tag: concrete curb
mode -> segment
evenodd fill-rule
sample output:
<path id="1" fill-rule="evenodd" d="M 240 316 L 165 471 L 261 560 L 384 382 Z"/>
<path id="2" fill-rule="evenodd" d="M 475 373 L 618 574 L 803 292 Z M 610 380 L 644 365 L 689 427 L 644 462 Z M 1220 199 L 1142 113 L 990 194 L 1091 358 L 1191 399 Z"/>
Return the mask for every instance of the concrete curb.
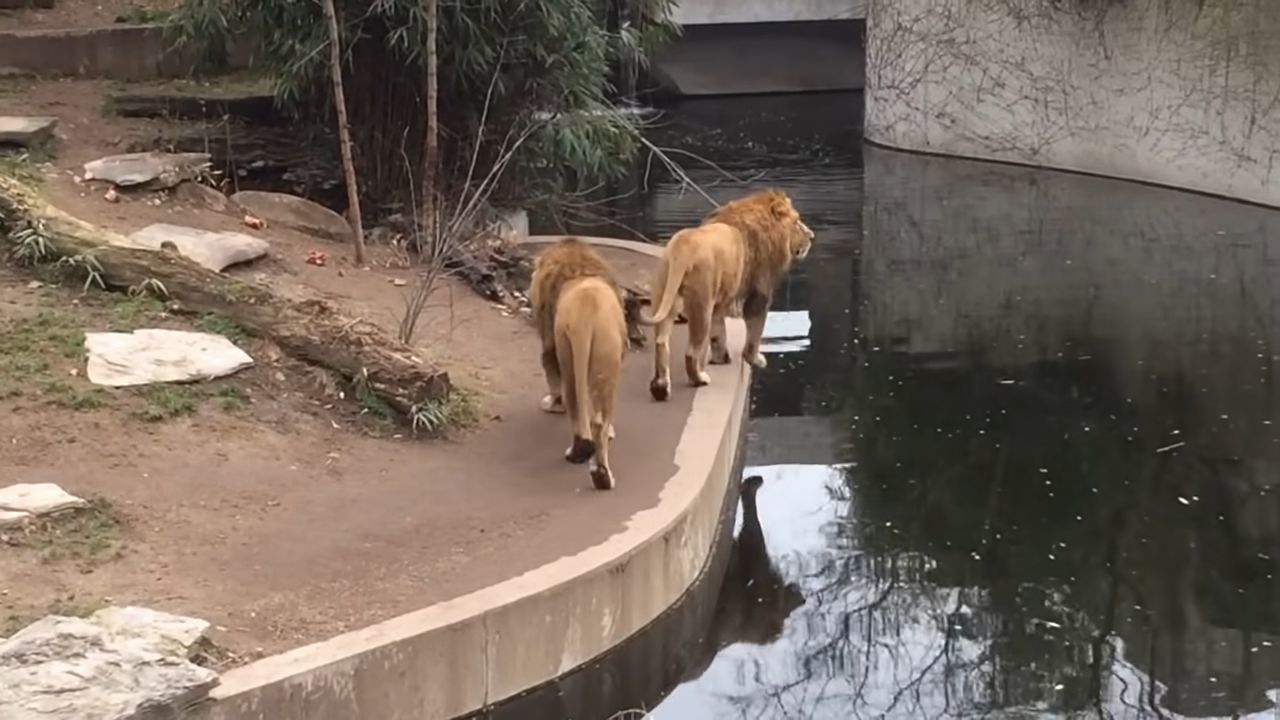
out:
<path id="1" fill-rule="evenodd" d="M 622 531 L 601 543 L 485 589 L 229 671 L 206 703 L 191 713 L 202 720 L 440 720 L 468 714 L 545 683 L 605 653 L 651 623 L 678 600 L 702 573 L 710 558 L 739 448 L 750 384 L 750 370 L 744 363 L 710 367 L 716 381 L 698 390 L 674 456 L 676 471 L 661 490 L 657 505 L 633 515 Z M 584 238 L 594 243 L 653 255 L 662 251 L 654 245 L 603 238 Z M 742 343 L 745 332 L 739 319 L 728 325 L 731 342 Z M 555 236 L 535 236 L 524 241 L 532 244 L 552 242 Z"/>
<path id="2" fill-rule="evenodd" d="M 15 30 L 0 32 L 0 74 L 17 72 L 46 77 L 80 77 L 132 81 L 182 77 L 192 74 L 197 62 L 194 50 L 177 50 L 166 36 L 164 26 L 156 24 L 120 24 L 101 27 L 48 30 Z M 229 51 L 229 69 L 243 69 L 249 65 L 253 43 L 247 38 L 235 38 Z"/>

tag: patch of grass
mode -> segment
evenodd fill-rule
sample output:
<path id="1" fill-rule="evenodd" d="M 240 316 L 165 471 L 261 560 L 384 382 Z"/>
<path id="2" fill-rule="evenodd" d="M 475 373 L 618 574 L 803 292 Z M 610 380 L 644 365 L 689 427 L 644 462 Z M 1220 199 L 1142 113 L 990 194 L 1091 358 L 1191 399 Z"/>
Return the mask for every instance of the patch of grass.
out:
<path id="1" fill-rule="evenodd" d="M 80 600 L 73 594 L 69 594 L 50 603 L 44 612 L 23 614 L 15 613 L 9 614 L 0 621 L 0 637 L 8 637 L 38 620 L 48 615 L 55 615 L 73 617 L 87 617 L 106 606 L 104 602 L 97 600 Z"/>
<path id="2" fill-rule="evenodd" d="M 233 342 L 239 345 L 247 341 L 248 336 L 244 328 L 233 320 L 217 313 L 205 313 L 197 323 L 197 327 L 204 332 L 223 335 Z"/>
<path id="3" fill-rule="evenodd" d="M 55 311 L 42 311 L 33 316 L 14 319 L 7 322 L 0 322 L 0 376 L 4 377 L 9 388 L 26 386 L 36 377 L 49 371 L 48 356 L 57 355 L 67 359 L 78 359 L 84 357 L 84 333 L 71 316 Z"/>
<path id="4" fill-rule="evenodd" d="M 84 411 L 99 409 L 109 404 L 109 397 L 102 389 L 93 387 L 85 388 L 78 388 L 68 383 L 59 381 L 52 381 L 45 386 L 44 394 L 49 403 L 63 408 Z"/>
<path id="5" fill-rule="evenodd" d="M 149 387 L 141 392 L 148 405 L 138 411 L 138 415 L 141 419 L 151 422 L 159 422 L 195 413 L 199 398 L 188 387 L 162 384 Z"/>
<path id="6" fill-rule="evenodd" d="M 120 557 L 123 551 L 122 531 L 125 527 L 109 501 L 102 498 L 91 498 L 85 507 L 66 511 L 38 519 L 23 526 L 22 530 L 8 539 L 11 544 L 37 551 L 45 563 L 74 563 L 83 572 L 90 572 L 100 564 Z"/>
<path id="7" fill-rule="evenodd" d="M 227 385 L 220 389 L 217 394 L 221 406 L 224 411 L 231 412 L 242 410 L 248 401 L 248 396 L 240 386 L 236 385 Z"/>
<path id="8" fill-rule="evenodd" d="M 115 299 L 110 312 L 111 316 L 108 324 L 111 330 L 121 332 L 129 332 L 144 327 L 165 313 L 165 307 L 163 303 L 154 297 L 143 295 L 133 295 L 118 294 L 111 296 Z"/>
<path id="9" fill-rule="evenodd" d="M 163 24 L 170 21 L 172 14 L 169 10 L 149 8 L 134 6 L 117 16 L 113 22 L 120 24 Z"/>
<path id="10" fill-rule="evenodd" d="M 39 147 L 14 151 L 0 149 L 0 174 L 14 179 L 28 185 L 39 185 L 43 179 L 43 175 L 39 171 L 38 165 L 48 159 L 48 152 Z"/>
<path id="11" fill-rule="evenodd" d="M 453 429 L 464 429 L 478 423 L 479 412 L 478 399 L 470 392 L 461 388 L 453 388 L 446 399 L 425 404 L 414 409 L 410 419 L 415 433 L 424 432 L 430 435 L 442 435 Z"/>

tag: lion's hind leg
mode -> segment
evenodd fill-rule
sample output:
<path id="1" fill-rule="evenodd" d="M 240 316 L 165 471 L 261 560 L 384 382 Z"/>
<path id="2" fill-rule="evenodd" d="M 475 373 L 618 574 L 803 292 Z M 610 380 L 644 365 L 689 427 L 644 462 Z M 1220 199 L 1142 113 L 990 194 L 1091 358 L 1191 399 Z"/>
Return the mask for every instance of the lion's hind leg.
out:
<path id="1" fill-rule="evenodd" d="M 714 364 L 728 364 L 732 361 L 727 344 L 727 337 L 725 321 L 727 307 L 721 304 L 717 304 L 712 313 L 710 347 L 710 356 L 709 363 Z"/>
<path id="2" fill-rule="evenodd" d="M 711 377 L 706 371 L 707 360 L 710 351 L 713 305 L 712 301 L 697 299 L 686 304 L 689 320 L 689 334 L 685 360 L 687 377 L 692 386 L 697 387 L 708 385 Z"/>

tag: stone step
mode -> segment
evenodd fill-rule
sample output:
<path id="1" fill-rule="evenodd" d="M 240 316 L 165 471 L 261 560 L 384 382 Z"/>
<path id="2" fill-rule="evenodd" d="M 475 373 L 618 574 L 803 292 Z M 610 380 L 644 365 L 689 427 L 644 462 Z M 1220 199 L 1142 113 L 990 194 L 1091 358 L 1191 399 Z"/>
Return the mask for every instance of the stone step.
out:
<path id="1" fill-rule="evenodd" d="M 36 146 L 51 139 L 58 121 L 57 117 L 39 116 L 28 117 L 20 116 L 0 116 L 0 144 L 15 144 L 28 147 Z"/>

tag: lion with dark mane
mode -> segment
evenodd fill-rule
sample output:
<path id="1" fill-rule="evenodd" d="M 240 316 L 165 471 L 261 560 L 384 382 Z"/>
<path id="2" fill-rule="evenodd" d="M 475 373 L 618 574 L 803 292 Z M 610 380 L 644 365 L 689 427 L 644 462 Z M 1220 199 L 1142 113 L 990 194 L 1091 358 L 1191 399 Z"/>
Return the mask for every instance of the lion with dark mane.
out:
<path id="1" fill-rule="evenodd" d="M 608 455 L 609 442 L 614 436 L 613 417 L 623 358 L 629 344 L 621 294 L 610 267 L 594 249 L 576 238 L 565 238 L 536 258 L 529 295 L 541 344 L 541 360 L 549 392 L 540 405 L 544 411 L 556 413 L 568 411 L 573 437 L 564 457 L 572 463 L 591 462 L 590 475 L 596 489 L 614 488 L 615 481 Z"/>
<path id="2" fill-rule="evenodd" d="M 679 301 L 688 320 L 689 339 L 685 362 L 689 383 L 696 387 L 709 384 L 708 363 L 723 364 L 731 361 L 726 341 L 725 317 L 740 303 L 748 335 L 742 353 L 743 359 L 759 369 L 767 365 L 760 349 L 765 320 L 775 287 L 794 261 L 806 257 L 815 235 L 803 221 L 787 194 L 777 189 L 759 191 L 727 203 L 706 216 L 700 225 L 678 231 L 668 242 L 656 274 L 653 293 L 658 303 L 652 315 L 640 317 L 642 323 L 655 326 L 655 370 L 649 389 L 655 400 L 666 400 L 670 393 L 669 342 Z"/>

